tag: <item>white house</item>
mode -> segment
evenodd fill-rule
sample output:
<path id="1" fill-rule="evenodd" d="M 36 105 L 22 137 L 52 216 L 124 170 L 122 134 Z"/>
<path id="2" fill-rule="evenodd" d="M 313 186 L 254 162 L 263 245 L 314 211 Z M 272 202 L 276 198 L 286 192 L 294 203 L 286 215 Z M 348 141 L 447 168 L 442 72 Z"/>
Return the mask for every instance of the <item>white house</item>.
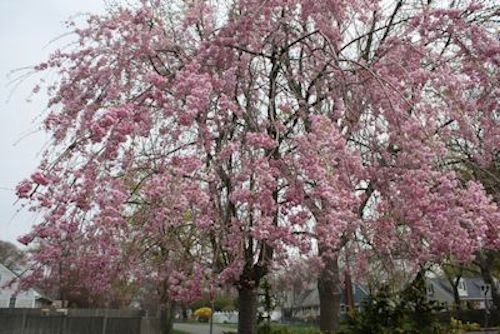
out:
<path id="1" fill-rule="evenodd" d="M 226 324 L 224 323 L 231 324 L 237 324 L 238 322 L 238 312 L 236 311 L 233 311 L 229 312 L 214 312 L 213 317 L 213 322 L 215 323 Z"/>
<path id="2" fill-rule="evenodd" d="M 34 289 L 29 289 L 29 290 L 20 292 L 16 291 L 19 284 L 15 281 L 19 278 L 16 274 L 0 263 L 0 308 L 36 308 L 44 306 L 50 303 L 50 300 Z M 10 284 L 13 280 L 13 284 Z"/>

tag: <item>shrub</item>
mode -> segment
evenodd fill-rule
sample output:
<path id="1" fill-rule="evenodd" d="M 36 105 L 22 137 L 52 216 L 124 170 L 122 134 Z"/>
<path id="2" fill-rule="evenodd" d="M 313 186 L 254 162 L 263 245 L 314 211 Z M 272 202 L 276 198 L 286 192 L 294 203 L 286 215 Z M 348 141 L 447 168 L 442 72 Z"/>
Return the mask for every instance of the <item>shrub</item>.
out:
<path id="1" fill-rule="evenodd" d="M 450 324 L 448 329 L 450 334 L 461 334 L 465 333 L 469 331 L 475 331 L 480 330 L 480 325 L 476 323 L 472 323 L 468 322 L 464 323 L 460 320 L 458 320 L 452 317 L 450 321 Z"/>
<path id="2" fill-rule="evenodd" d="M 257 334 L 321 334 L 321 331 L 317 328 L 302 326 L 275 325 L 264 324 L 258 327 Z"/>
<path id="3" fill-rule="evenodd" d="M 202 307 L 195 310 L 194 315 L 200 322 L 208 322 L 209 320 L 212 315 L 212 309 L 208 307 Z"/>
<path id="4" fill-rule="evenodd" d="M 221 296 L 217 296 L 212 302 L 209 296 L 204 296 L 198 300 L 190 304 L 189 307 L 193 310 L 211 305 L 213 305 L 214 311 L 233 311 L 237 309 L 236 302 L 235 298 L 229 295 L 223 295 Z"/>
<path id="5" fill-rule="evenodd" d="M 364 301 L 362 311 L 349 315 L 346 326 L 340 333 L 347 334 L 353 333 L 362 334 L 375 334 L 398 333 L 412 334 L 429 333 L 448 333 L 438 320 L 437 313 L 443 309 L 435 302 L 427 300 L 426 295 L 425 283 L 423 274 L 418 274 L 416 279 L 404 290 L 400 294 L 394 295 L 390 294 L 387 289 L 383 289 L 378 294 L 371 296 Z"/>

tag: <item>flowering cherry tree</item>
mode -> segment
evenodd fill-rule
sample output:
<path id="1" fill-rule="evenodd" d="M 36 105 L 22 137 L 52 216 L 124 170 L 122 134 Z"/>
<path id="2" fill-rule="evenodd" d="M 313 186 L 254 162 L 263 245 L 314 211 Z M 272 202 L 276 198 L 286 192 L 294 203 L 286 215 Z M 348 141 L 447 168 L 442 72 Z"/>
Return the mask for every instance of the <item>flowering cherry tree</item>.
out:
<path id="1" fill-rule="evenodd" d="M 134 6 L 113 8 L 107 15 L 90 17 L 84 26 L 71 26 L 78 37 L 77 44 L 56 52 L 35 70 L 56 72 L 58 80 L 47 87 L 51 98 L 44 125 L 53 136 L 53 143 L 36 172 L 18 186 L 18 195 L 43 215 L 43 222 L 20 240 L 42 244 L 34 259 L 43 267 L 65 256 L 58 240 L 65 238 L 75 245 L 87 241 L 93 250 L 79 255 L 73 261 L 89 273 L 86 286 L 103 290 L 112 283 L 106 273 L 122 270 L 131 282 L 153 279 L 162 297 L 165 325 L 173 301 L 194 298 L 204 286 L 211 289 L 223 284 L 235 284 L 239 293 L 239 333 L 256 333 L 257 290 L 265 274 L 295 254 L 314 255 L 319 262 L 320 329 L 333 333 L 338 325 L 341 255 L 360 270 L 375 256 L 393 264 L 402 259 L 418 266 L 450 255 L 467 262 L 480 247 L 498 248 L 499 210 L 477 182 L 461 183 L 461 178 L 443 162 L 452 141 L 477 143 L 474 124 L 481 124 L 485 130 L 478 135 L 488 154 L 478 153 L 477 158 L 486 164 L 495 157 L 498 128 L 495 97 L 499 46 L 488 25 L 493 13 L 487 2 L 440 3 L 413 1 L 258 1 L 246 0 L 210 3 L 205 1 L 168 2 L 145 0 Z"/>

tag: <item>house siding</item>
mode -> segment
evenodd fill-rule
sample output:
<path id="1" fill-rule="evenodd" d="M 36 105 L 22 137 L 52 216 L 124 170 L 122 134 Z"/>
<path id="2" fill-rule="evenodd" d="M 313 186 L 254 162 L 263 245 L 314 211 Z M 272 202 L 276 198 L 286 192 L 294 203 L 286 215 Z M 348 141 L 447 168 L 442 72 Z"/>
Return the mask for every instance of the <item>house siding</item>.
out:
<path id="1" fill-rule="evenodd" d="M 34 306 L 34 299 L 17 299 L 16 301 L 15 308 L 33 308 Z"/>
<path id="2" fill-rule="evenodd" d="M 10 299 L 0 298 L 0 308 L 5 308 L 9 307 Z"/>
<path id="3" fill-rule="evenodd" d="M 307 321 L 311 321 L 315 319 L 319 316 L 319 294 L 315 284 L 311 284 L 307 287 L 298 289 L 297 290 L 293 289 L 285 294 L 285 301 L 282 307 L 283 320 L 287 321 L 300 320 Z M 353 282 L 353 290 L 354 306 L 358 309 L 360 309 L 363 300 L 368 297 L 368 292 L 358 284 Z M 340 316 L 343 317 L 346 313 L 346 308 L 344 294 L 342 292 L 340 303 Z"/>
<path id="4" fill-rule="evenodd" d="M 11 284 L 12 281 L 17 279 L 17 277 L 14 273 L 0 263 L 0 308 L 7 308 L 11 307 L 11 299 L 14 295 L 16 299 L 13 307 L 18 308 L 33 308 L 37 306 L 36 300 L 40 297 L 40 294 L 35 291 L 34 289 L 30 289 L 26 291 L 20 292 L 17 291 L 18 284 L 15 281 Z"/>

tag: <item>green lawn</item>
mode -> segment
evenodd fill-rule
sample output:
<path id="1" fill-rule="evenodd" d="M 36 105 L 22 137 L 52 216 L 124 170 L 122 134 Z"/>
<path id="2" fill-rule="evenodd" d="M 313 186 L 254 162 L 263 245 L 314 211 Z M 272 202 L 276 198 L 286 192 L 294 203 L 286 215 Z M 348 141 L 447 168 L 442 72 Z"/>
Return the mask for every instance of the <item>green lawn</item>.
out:
<path id="1" fill-rule="evenodd" d="M 181 330 L 173 329 L 173 334 L 188 334 L 190 333 Z"/>
<path id="2" fill-rule="evenodd" d="M 319 332 L 319 328 L 309 325 L 298 325 L 284 324 L 272 323 L 270 328 L 274 331 L 297 334 L 311 334 Z M 213 324 L 219 327 L 229 328 L 227 329 L 236 331 L 238 326 L 237 324 Z"/>
<path id="3" fill-rule="evenodd" d="M 271 328 L 276 331 L 285 331 L 289 333 L 298 334 L 308 334 L 317 333 L 319 332 L 319 328 L 314 326 L 308 325 L 300 325 L 284 324 L 280 324 L 274 323 L 276 324 L 271 324 Z"/>

